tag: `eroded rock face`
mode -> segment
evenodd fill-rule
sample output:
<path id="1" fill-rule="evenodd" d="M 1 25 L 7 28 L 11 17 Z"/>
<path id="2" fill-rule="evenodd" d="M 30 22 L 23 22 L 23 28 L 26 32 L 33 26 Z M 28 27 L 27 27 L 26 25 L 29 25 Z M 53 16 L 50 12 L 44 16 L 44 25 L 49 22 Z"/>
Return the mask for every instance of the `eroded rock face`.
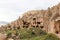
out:
<path id="1" fill-rule="evenodd" d="M 60 34 L 60 22 L 58 22 L 60 19 L 60 4 L 54 6 L 50 8 L 49 8 L 46 10 L 34 10 L 26 12 L 25 13 L 22 17 L 22 18 L 19 17 L 18 19 L 6 25 L 5 24 L 6 28 L 3 30 L 4 27 L 3 27 L 1 31 L 7 30 L 5 29 L 10 29 L 10 30 L 15 28 L 16 29 L 21 29 L 19 28 L 23 29 L 21 28 L 27 28 L 36 27 L 37 29 L 37 27 L 43 30 L 44 30 L 49 33 Z M 58 21 L 58 19 L 59 19 L 59 20 Z M 56 20 L 57 20 L 57 21 L 56 22 Z M 56 31 L 56 29 L 57 29 L 57 30 Z M 58 32 L 57 33 L 57 31 L 58 31 Z M 59 36 L 60 36 L 60 35 L 59 34 Z"/>
<path id="2" fill-rule="evenodd" d="M 0 34 L 0 40 L 6 40 L 7 36 L 1 33 Z"/>

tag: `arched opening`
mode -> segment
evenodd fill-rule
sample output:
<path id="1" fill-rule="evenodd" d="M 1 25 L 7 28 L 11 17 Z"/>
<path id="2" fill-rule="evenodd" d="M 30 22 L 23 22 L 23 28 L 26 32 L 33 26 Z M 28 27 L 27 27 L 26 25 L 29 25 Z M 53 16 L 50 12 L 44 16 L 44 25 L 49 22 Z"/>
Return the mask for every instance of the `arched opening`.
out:
<path id="1" fill-rule="evenodd" d="M 42 30 L 44 27 L 44 26 L 40 26 Z"/>
<path id="2" fill-rule="evenodd" d="M 36 20 L 36 18 L 33 18 L 33 20 Z"/>

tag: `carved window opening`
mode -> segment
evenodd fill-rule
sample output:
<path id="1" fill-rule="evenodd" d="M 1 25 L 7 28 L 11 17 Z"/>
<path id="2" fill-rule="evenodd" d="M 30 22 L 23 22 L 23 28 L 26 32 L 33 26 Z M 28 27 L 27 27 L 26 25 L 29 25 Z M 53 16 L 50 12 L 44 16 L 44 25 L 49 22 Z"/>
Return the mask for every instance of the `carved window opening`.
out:
<path id="1" fill-rule="evenodd" d="M 24 25 L 23 28 L 25 27 Z"/>
<path id="2" fill-rule="evenodd" d="M 38 25 L 35 27 L 40 27 Z"/>
<path id="3" fill-rule="evenodd" d="M 37 24 L 40 24 L 42 22 L 37 22 Z"/>
<path id="4" fill-rule="evenodd" d="M 54 33 L 58 34 L 60 32 L 57 31 Z"/>
<path id="5" fill-rule="evenodd" d="M 28 26 L 25 26 L 25 28 L 28 28 Z"/>
<path id="6" fill-rule="evenodd" d="M 17 29 L 20 29 L 20 27 L 17 27 Z"/>
<path id="7" fill-rule="evenodd" d="M 24 26 L 26 23 L 27 22 L 23 22 Z"/>
<path id="8" fill-rule="evenodd" d="M 36 18 L 33 18 L 33 20 L 36 20 Z"/>
<path id="9" fill-rule="evenodd" d="M 11 26 L 7 26 L 10 28 L 11 28 Z"/>
<path id="10" fill-rule="evenodd" d="M 36 26 L 31 26 L 34 27 Z"/>
<path id="11" fill-rule="evenodd" d="M 28 28 L 28 25 L 24 25 L 23 28 Z"/>
<path id="12" fill-rule="evenodd" d="M 42 30 L 44 27 L 44 26 L 40 26 Z"/>

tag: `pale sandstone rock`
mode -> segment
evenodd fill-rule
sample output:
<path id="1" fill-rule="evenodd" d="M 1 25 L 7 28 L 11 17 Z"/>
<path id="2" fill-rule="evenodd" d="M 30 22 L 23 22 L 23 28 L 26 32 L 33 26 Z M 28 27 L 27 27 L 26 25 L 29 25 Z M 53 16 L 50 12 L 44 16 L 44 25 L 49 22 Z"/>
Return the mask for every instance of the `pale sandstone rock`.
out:
<path id="1" fill-rule="evenodd" d="M 14 40 L 11 38 L 7 39 L 10 40 Z"/>
<path id="2" fill-rule="evenodd" d="M 7 36 L 3 34 L 0 33 L 0 40 L 6 40 Z"/>
<path id="3" fill-rule="evenodd" d="M 59 34 L 57 35 L 59 38 L 60 34 L 60 2 L 59 4 L 47 9 L 48 10 L 34 10 L 26 12 L 25 13 L 22 17 L 22 18 L 19 17 L 18 19 L 13 22 L 12 22 L 9 24 L 7 24 L 7 28 L 8 30 L 10 25 L 10 28 L 14 29 L 12 28 L 17 27 L 15 28 L 20 27 L 21 29 L 25 27 L 27 28 L 36 27 L 40 28 L 46 31 L 46 32 L 50 33 Z M 5 27 L 3 27 L 1 31 L 3 30 L 4 32 L 3 28 Z M 57 20 L 57 21 L 56 22 L 56 20 Z M 38 25 L 38 26 L 37 27 L 37 25 Z M 42 25 L 42 28 L 41 27 Z M 56 31 L 56 29 L 57 29 L 57 30 Z"/>

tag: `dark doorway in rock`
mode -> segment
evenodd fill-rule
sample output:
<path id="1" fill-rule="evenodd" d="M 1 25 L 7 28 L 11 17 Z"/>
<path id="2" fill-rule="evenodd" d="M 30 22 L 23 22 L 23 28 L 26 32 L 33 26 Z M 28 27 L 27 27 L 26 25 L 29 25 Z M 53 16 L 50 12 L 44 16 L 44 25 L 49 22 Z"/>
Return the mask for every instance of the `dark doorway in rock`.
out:
<path id="1" fill-rule="evenodd" d="M 42 22 L 37 22 L 37 24 L 40 24 Z"/>
<path id="2" fill-rule="evenodd" d="M 43 27 L 45 26 L 40 26 L 41 29 L 45 28 Z"/>
<path id="3" fill-rule="evenodd" d="M 36 26 L 31 26 L 34 27 Z"/>
<path id="4" fill-rule="evenodd" d="M 25 27 L 28 28 L 28 25 Z"/>
<path id="5" fill-rule="evenodd" d="M 25 27 L 24 25 L 23 28 Z"/>
<path id="6" fill-rule="evenodd" d="M 60 32 L 57 31 L 54 33 L 58 34 Z"/>
<path id="7" fill-rule="evenodd" d="M 38 25 L 35 27 L 40 27 Z"/>
<path id="8" fill-rule="evenodd" d="M 33 20 L 36 20 L 36 18 L 33 18 Z"/>

